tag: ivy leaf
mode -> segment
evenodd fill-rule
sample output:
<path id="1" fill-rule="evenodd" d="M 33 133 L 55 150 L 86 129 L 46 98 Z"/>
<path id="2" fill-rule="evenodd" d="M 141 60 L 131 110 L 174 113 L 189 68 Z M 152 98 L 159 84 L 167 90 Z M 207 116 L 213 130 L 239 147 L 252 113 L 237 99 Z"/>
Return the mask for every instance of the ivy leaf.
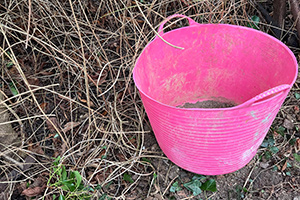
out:
<path id="1" fill-rule="evenodd" d="M 286 129 L 282 126 L 280 126 L 277 130 L 276 132 L 282 136 L 284 136 L 285 130 Z"/>
<path id="2" fill-rule="evenodd" d="M 272 155 L 270 151 L 266 151 L 264 155 L 267 160 L 271 159 L 272 157 Z"/>
<path id="3" fill-rule="evenodd" d="M 255 16 L 251 16 L 253 17 L 251 18 L 254 23 L 255 21 L 256 26 L 260 21 L 260 18 L 258 16 L 254 15 Z"/>
<path id="4" fill-rule="evenodd" d="M 251 17 L 251 21 L 250 24 L 249 22 L 247 26 L 254 29 L 258 29 L 258 25 L 260 21 L 260 18 L 257 16 L 255 15 Z"/>
<path id="5" fill-rule="evenodd" d="M 295 92 L 294 94 L 296 99 L 299 100 L 300 98 L 300 93 Z"/>
<path id="6" fill-rule="evenodd" d="M 275 154 L 279 151 L 278 147 L 274 146 L 269 148 L 272 153 Z"/>
<path id="7" fill-rule="evenodd" d="M 261 143 L 261 147 L 265 147 L 263 148 L 274 146 L 275 142 L 273 137 L 272 136 L 268 138 L 265 138 L 262 144 Z"/>
<path id="8" fill-rule="evenodd" d="M 185 188 L 193 192 L 194 197 L 195 196 L 199 195 L 202 191 L 200 187 L 201 187 L 202 183 L 201 184 L 200 180 L 193 180 L 193 181 L 186 183 L 183 185 Z"/>
<path id="9" fill-rule="evenodd" d="M 192 180 L 197 180 L 204 181 L 206 178 L 206 176 L 202 175 L 196 175 L 192 177 Z"/>
<path id="10" fill-rule="evenodd" d="M 205 191 L 209 191 L 216 192 L 217 190 L 216 185 L 216 181 L 214 179 L 211 179 L 207 180 L 203 185 L 202 183 L 201 189 Z"/>
<path id="11" fill-rule="evenodd" d="M 179 185 L 178 181 L 175 182 L 175 184 L 174 182 L 170 188 L 170 192 L 174 192 L 173 193 L 177 191 L 180 191 L 182 189 Z"/>

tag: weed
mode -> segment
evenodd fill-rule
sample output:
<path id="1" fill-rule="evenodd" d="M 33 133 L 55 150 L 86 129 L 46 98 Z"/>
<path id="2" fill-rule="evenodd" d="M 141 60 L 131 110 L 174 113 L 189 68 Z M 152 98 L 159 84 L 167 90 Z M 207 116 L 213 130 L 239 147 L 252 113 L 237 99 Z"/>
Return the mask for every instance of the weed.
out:
<path id="1" fill-rule="evenodd" d="M 261 147 L 267 148 L 267 151 L 264 152 L 264 157 L 268 160 L 272 158 L 272 155 L 278 153 L 279 151 L 278 147 L 274 146 L 275 145 L 275 141 L 272 135 L 268 136 L 270 137 L 266 137 L 261 145 Z"/>
<path id="2" fill-rule="evenodd" d="M 48 186 L 51 188 L 58 188 L 62 190 L 62 191 L 58 198 L 60 200 L 71 200 L 75 199 L 84 200 L 89 200 L 93 194 L 89 193 L 93 191 L 93 189 L 88 186 L 84 186 L 81 175 L 78 171 L 71 171 L 67 172 L 66 168 L 61 162 L 61 157 L 59 156 L 54 160 L 53 165 L 48 182 Z M 51 180 L 55 180 L 54 183 L 50 184 Z M 52 200 L 56 199 L 56 196 L 54 195 Z"/>
<path id="3" fill-rule="evenodd" d="M 133 183 L 134 182 L 132 178 L 129 174 L 125 173 L 124 172 L 123 179 L 123 180 L 128 181 L 126 182 Z"/>
<path id="4" fill-rule="evenodd" d="M 182 190 L 182 189 L 179 184 L 177 180 L 176 182 L 174 182 L 170 188 L 170 192 L 174 192 L 173 193 L 178 191 Z"/>
<path id="5" fill-rule="evenodd" d="M 188 182 L 183 184 L 183 188 L 184 186 L 185 188 L 193 193 L 193 197 L 199 195 L 203 190 L 206 197 L 206 191 L 216 192 L 217 190 L 216 185 L 216 181 L 213 179 L 209 179 L 205 176 L 201 175 L 196 175 L 194 176 L 193 176 L 192 180 Z M 170 192 L 176 192 L 182 190 L 182 189 L 177 180 L 176 182 L 174 182 L 170 188 Z"/>
<path id="6" fill-rule="evenodd" d="M 251 22 L 250 22 L 246 25 L 251 28 L 256 29 L 258 30 L 258 28 L 259 30 L 258 25 L 260 21 L 260 18 L 257 16 L 255 15 L 251 17 Z"/>

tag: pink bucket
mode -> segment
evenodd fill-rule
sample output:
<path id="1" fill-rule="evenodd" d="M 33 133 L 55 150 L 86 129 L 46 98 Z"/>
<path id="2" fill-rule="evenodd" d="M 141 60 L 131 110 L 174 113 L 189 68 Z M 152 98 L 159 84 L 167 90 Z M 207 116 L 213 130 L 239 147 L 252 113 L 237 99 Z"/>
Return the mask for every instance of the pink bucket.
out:
<path id="1" fill-rule="evenodd" d="M 215 175 L 233 172 L 243 167 L 253 158 L 267 133 L 273 121 L 289 91 L 296 79 L 298 70 L 297 62 L 292 52 L 280 41 L 260 31 L 244 27 L 225 24 L 199 24 L 184 15 L 173 15 L 165 20 L 159 28 L 159 35 L 145 47 L 137 61 L 132 75 L 139 91 L 146 111 L 157 140 L 165 155 L 173 162 L 184 169 L 195 173 L 207 175 Z M 228 108 L 182 108 L 176 107 L 187 102 L 198 102 L 215 99 L 226 99 L 234 102 L 238 105 Z M 165 23 L 173 17 L 188 18 L 189 26 L 181 28 L 165 33 L 162 30 Z M 182 48 L 184 49 L 175 48 L 165 42 Z"/>

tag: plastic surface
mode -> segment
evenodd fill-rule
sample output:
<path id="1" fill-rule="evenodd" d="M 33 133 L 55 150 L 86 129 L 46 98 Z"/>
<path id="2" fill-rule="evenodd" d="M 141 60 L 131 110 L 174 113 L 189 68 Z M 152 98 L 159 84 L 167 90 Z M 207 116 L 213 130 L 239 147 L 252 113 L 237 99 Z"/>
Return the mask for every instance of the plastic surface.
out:
<path id="1" fill-rule="evenodd" d="M 222 24 L 199 24 L 187 17 L 182 15 L 168 17 L 159 28 L 159 35 L 172 44 L 184 48 L 183 50 L 172 47 L 157 37 L 145 47 L 137 61 L 133 73 L 134 81 L 140 92 L 143 103 L 159 145 L 167 157 L 178 166 L 195 173 L 207 175 L 215 175 L 233 172 L 243 167 L 252 159 L 267 133 L 274 119 L 289 91 L 296 79 L 298 71 L 298 67 L 296 59 L 290 50 L 280 41 L 262 32 L 245 27 Z M 175 106 L 188 102 L 194 102 L 215 99 L 225 99 L 235 102 L 238 106 L 227 108 L 179 108 Z M 166 33 L 162 31 L 164 24 L 170 19 L 176 17 L 183 17 L 189 20 L 189 26 L 174 30 Z"/>

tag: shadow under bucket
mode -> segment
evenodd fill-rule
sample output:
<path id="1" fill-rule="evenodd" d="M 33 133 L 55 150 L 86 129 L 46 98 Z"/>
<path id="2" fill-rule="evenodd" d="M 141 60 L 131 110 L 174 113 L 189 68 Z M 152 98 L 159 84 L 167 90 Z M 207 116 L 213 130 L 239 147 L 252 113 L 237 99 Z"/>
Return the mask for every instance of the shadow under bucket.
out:
<path id="1" fill-rule="evenodd" d="M 159 33 L 162 38 L 157 37 L 145 47 L 137 61 L 132 74 L 136 85 L 139 90 L 147 114 L 159 145 L 167 157 L 173 162 L 184 169 L 195 173 L 207 175 L 218 175 L 233 172 L 243 167 L 253 158 L 267 133 L 289 91 L 296 79 L 298 71 L 297 61 L 292 52 L 280 41 L 260 31 L 244 27 L 225 24 L 199 24 L 184 15 L 173 15 L 165 20 L 159 28 Z M 183 17 L 189 20 L 189 26 L 178 29 L 165 33 L 162 30 L 165 23 L 173 17 Z M 221 102 L 221 106 L 202 106 L 208 102 Z M 184 49 L 179 49 L 169 45 L 166 41 Z"/>

